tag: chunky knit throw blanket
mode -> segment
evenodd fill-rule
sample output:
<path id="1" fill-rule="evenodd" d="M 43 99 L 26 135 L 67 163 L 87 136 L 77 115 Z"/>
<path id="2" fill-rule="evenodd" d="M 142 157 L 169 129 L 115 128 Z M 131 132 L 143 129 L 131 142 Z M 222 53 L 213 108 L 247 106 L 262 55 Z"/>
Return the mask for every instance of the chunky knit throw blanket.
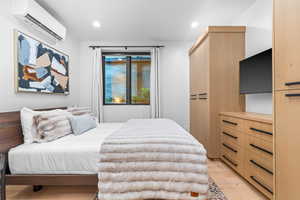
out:
<path id="1" fill-rule="evenodd" d="M 191 135 L 172 120 L 164 119 L 135 119 L 129 121 L 120 129 L 108 136 L 102 145 L 100 152 L 99 171 L 98 175 L 99 181 L 98 188 L 99 186 L 98 200 L 131 200 L 154 199 L 181 200 L 203 200 L 207 199 L 208 183 L 207 167 L 206 162 L 207 160 L 205 148 Z"/>

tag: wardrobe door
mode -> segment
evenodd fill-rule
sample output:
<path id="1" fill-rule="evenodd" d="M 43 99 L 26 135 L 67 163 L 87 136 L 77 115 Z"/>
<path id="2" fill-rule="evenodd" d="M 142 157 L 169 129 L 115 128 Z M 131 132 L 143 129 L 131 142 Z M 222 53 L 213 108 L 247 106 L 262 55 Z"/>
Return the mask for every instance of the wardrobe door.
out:
<path id="1" fill-rule="evenodd" d="M 300 89 L 300 58 L 299 54 L 300 50 L 300 28 L 299 24 L 300 20 L 300 0 L 274 0 L 274 53 L 274 66 L 275 90 L 290 89 Z"/>
<path id="2" fill-rule="evenodd" d="M 196 132 L 197 134 L 198 124 L 197 126 L 197 121 L 196 121 L 198 117 L 197 99 L 197 96 L 193 96 L 191 93 L 190 98 L 190 132 L 193 136 Z"/>
<path id="3" fill-rule="evenodd" d="M 194 53 L 190 55 L 190 131 L 192 135 L 196 133 L 197 131 L 197 123 L 196 121 L 197 117 L 197 113 L 198 111 L 196 106 L 197 100 L 197 93 L 198 89 L 197 78 L 197 57 L 195 53 Z"/>
<path id="4" fill-rule="evenodd" d="M 190 55 L 190 70 L 189 68 L 190 72 L 190 93 L 191 97 L 195 95 L 197 90 L 197 83 L 195 79 L 196 79 L 196 75 L 197 71 L 196 72 L 197 66 L 197 57 L 195 53 L 194 53 Z"/>
<path id="5" fill-rule="evenodd" d="M 275 117 L 275 158 L 276 176 L 275 181 L 276 185 L 275 192 L 276 200 L 299 200 L 299 191 L 300 169 L 300 127 L 300 90 L 291 90 L 287 91 L 275 91 L 275 110 L 276 108 Z"/>
<path id="6" fill-rule="evenodd" d="M 208 46 L 209 42 L 209 35 L 196 50 L 195 52 L 197 56 L 197 68 L 195 69 L 196 73 L 196 77 L 197 77 L 195 81 L 197 85 L 197 99 L 198 99 L 196 104 L 197 114 L 195 121 L 197 131 L 194 134 L 200 143 L 202 143 L 207 150 L 208 154 L 209 157 L 210 155 L 210 146 L 208 141 L 209 141 L 210 134 L 209 127 L 209 115 L 208 100 L 209 102 L 208 95 L 208 81 L 209 77 L 208 73 L 209 65 L 208 58 L 209 60 L 209 50 Z"/>
<path id="7" fill-rule="evenodd" d="M 190 99 L 194 99 L 190 101 L 190 126 L 191 134 L 198 139 L 198 141 L 202 143 L 207 147 L 208 127 L 207 121 L 208 113 L 207 108 L 208 110 L 207 103 L 207 86 L 208 74 L 207 76 L 208 68 L 208 49 L 205 40 L 190 56 L 190 63 L 191 67 L 190 72 L 191 81 L 190 79 L 191 87 L 191 94 Z"/>
<path id="8" fill-rule="evenodd" d="M 199 53 L 197 58 L 198 66 L 197 70 L 198 76 L 198 87 L 199 85 L 198 95 L 202 96 L 207 96 L 208 90 L 209 72 L 209 36 L 208 36 L 198 49 L 199 49 Z"/>
<path id="9" fill-rule="evenodd" d="M 205 148 L 207 151 L 207 156 L 210 157 L 210 149 L 211 147 L 209 145 L 209 119 L 208 100 L 204 98 L 202 98 L 200 96 L 196 102 L 197 116 L 195 120 L 196 126 L 197 124 L 197 131 L 195 135 L 194 135 L 198 140 L 201 144 L 203 144 Z"/>

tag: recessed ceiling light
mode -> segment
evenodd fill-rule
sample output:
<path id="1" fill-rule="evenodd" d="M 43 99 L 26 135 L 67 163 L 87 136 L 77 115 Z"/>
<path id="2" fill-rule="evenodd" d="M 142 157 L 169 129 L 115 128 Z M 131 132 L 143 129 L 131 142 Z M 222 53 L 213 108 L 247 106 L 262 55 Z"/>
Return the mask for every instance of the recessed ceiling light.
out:
<path id="1" fill-rule="evenodd" d="M 101 23 L 99 21 L 95 20 L 95 22 L 94 20 L 92 24 L 94 28 L 100 28 L 101 27 Z"/>
<path id="2" fill-rule="evenodd" d="M 199 26 L 199 22 L 195 21 L 191 23 L 191 28 L 197 28 Z"/>

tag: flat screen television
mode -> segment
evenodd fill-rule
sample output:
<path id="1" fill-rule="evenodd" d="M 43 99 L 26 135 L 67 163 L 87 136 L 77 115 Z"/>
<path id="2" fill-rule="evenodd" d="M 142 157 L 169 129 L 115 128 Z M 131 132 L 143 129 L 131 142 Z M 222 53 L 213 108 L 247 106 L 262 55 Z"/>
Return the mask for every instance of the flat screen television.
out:
<path id="1" fill-rule="evenodd" d="M 272 49 L 268 49 L 268 50 L 262 52 L 246 59 L 240 61 L 240 93 L 243 94 L 269 93 L 273 92 L 272 91 Z"/>

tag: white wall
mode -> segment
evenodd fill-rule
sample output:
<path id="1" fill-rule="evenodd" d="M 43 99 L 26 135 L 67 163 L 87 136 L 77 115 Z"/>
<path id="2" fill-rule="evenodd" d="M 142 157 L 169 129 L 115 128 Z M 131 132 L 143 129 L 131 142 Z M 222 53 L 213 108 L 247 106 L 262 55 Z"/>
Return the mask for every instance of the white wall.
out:
<path id="1" fill-rule="evenodd" d="M 160 79 L 161 99 L 161 107 L 162 117 L 173 119 L 186 129 L 190 128 L 189 127 L 188 119 L 189 115 L 188 101 L 189 85 L 188 78 L 189 68 L 188 49 L 192 43 L 180 42 L 103 42 L 91 41 L 93 42 L 82 42 L 80 45 L 80 66 L 82 66 L 80 72 L 80 106 L 87 106 L 91 104 L 91 94 L 92 60 L 92 50 L 87 46 L 92 45 L 153 45 L 162 44 L 166 46 L 161 49 L 161 61 L 160 59 L 161 67 Z M 107 122 L 125 121 L 132 118 L 150 118 L 150 106 L 140 106 L 142 105 L 132 106 L 118 105 L 116 106 L 104 106 L 104 121 Z"/>
<path id="2" fill-rule="evenodd" d="M 256 0 L 256 2 L 245 12 L 241 14 L 233 24 L 234 25 L 247 25 L 246 38 L 246 58 L 267 49 L 272 48 L 272 0 Z M 255 112 L 259 113 L 272 114 L 272 93 L 268 94 L 260 94 L 246 95 L 246 112 Z"/>
<path id="3" fill-rule="evenodd" d="M 78 103 L 79 92 L 79 42 L 73 39 L 69 33 L 66 40 L 55 45 L 50 45 L 53 47 L 69 55 L 70 57 L 70 95 L 66 96 L 60 95 L 19 93 L 15 93 L 14 54 L 14 29 L 15 29 L 28 34 L 40 40 L 43 38 L 39 33 L 24 26 L 24 24 L 15 19 L 11 14 L 11 0 L 0 0 L 0 31 L 1 35 L 0 40 L 0 106 L 0 112 L 11 111 L 18 110 L 24 106 L 35 108 L 53 107 L 73 105 Z"/>
<path id="4" fill-rule="evenodd" d="M 161 54 L 161 84 L 160 82 L 161 90 L 161 97 L 162 115 L 163 117 L 172 119 L 179 123 L 180 125 L 189 130 L 189 60 L 188 49 L 192 46 L 192 42 L 165 42 L 166 47 L 162 49 Z"/>

